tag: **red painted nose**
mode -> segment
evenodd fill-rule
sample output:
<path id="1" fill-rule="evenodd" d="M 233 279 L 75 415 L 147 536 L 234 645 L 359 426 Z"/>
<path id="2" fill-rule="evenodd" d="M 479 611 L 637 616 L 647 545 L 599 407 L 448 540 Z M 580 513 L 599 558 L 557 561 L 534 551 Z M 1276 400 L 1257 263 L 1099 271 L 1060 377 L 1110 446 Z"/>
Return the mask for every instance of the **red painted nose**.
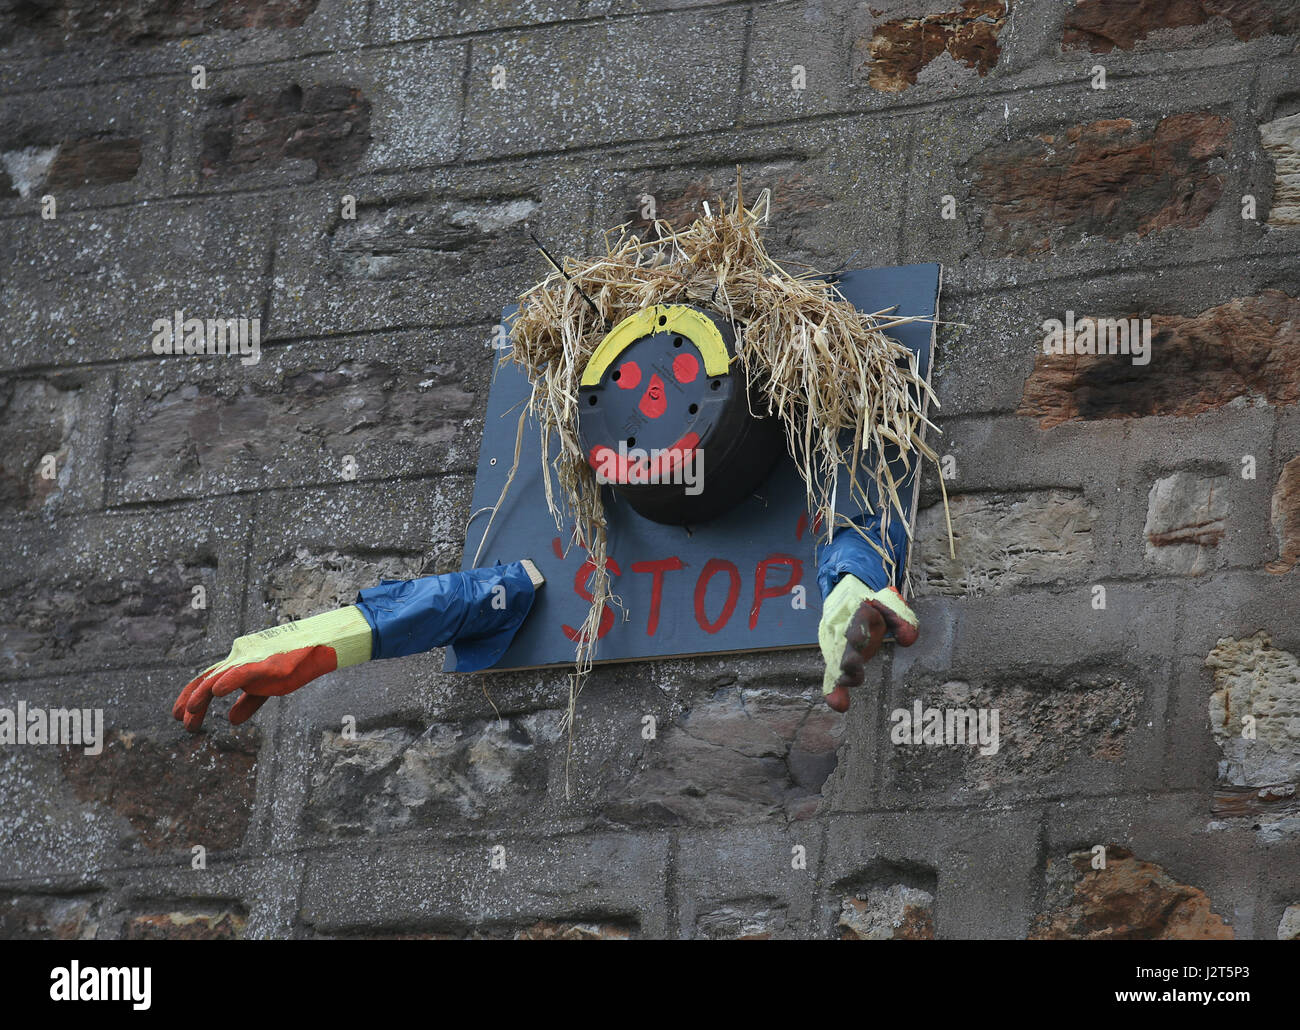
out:
<path id="1" fill-rule="evenodd" d="M 648 418 L 657 418 L 662 415 L 666 408 L 665 386 L 659 374 L 652 374 L 647 388 L 638 405 L 639 410 Z"/>

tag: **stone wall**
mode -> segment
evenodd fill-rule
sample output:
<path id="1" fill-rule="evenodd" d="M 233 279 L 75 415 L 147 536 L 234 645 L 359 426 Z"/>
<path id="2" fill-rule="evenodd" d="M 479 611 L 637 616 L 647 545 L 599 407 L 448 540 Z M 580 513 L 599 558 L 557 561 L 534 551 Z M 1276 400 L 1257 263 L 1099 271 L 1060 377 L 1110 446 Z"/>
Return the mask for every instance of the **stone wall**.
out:
<path id="1" fill-rule="evenodd" d="M 1238 937 L 1300 936 L 1300 145 L 1300 5 L 1292 0 L 896 0 L 796 2 L 525 0 L 483 6 L 439 0 L 16 1 L 0 4 L 0 440 L 0 694 L 4 706 L 103 708 L 104 750 L 0 745 L 0 935 L 59 937 Z M 590 252 L 650 194 L 664 217 L 685 218 L 732 183 L 738 163 L 748 184 L 774 188 L 773 252 L 824 267 L 937 261 L 946 266 L 936 382 L 958 552 L 948 557 L 936 478 L 925 482 L 914 563 L 922 639 L 875 662 L 846 717 L 823 706 L 815 651 L 600 667 L 585 688 L 571 756 L 561 722 L 568 691 L 563 670 L 455 678 L 434 654 L 334 674 L 232 731 L 214 709 L 204 736 L 189 739 L 168 714 L 179 687 L 241 634 L 344 601 L 361 584 L 459 567 L 501 305 L 546 271 L 522 228 L 529 224 L 559 252 Z M 150 325 L 179 309 L 200 317 L 261 318 L 261 361 L 154 356 Z M 893 742 L 894 712 L 916 703 L 999 712 L 999 750 Z M 1042 353 L 1043 321 L 1076 317 L 1150 320 L 1151 358 Z"/>

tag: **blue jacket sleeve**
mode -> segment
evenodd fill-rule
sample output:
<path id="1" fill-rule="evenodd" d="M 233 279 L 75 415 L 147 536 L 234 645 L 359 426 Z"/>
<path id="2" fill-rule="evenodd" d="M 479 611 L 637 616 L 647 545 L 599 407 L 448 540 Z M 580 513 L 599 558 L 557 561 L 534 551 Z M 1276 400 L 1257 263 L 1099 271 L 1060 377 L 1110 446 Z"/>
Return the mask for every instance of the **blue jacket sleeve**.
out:
<path id="1" fill-rule="evenodd" d="M 401 657 L 451 645 L 456 646 L 457 671 L 476 671 L 494 665 L 502 656 L 531 609 L 536 591 L 521 562 L 409 580 L 387 580 L 358 592 L 356 604 L 371 627 L 373 636 L 372 659 Z"/>
<path id="2" fill-rule="evenodd" d="M 824 601 L 838 581 L 844 574 L 852 574 L 876 591 L 895 584 L 895 575 L 888 569 L 882 556 L 855 531 L 847 527 L 837 528 L 833 541 L 828 544 L 819 544 L 816 553 L 818 570 L 817 582 Z M 895 569 L 902 568 L 906 563 L 908 540 L 905 525 L 896 512 L 892 512 L 889 522 L 888 540 L 882 538 L 880 513 L 859 515 L 852 521 L 862 527 L 893 560 Z"/>

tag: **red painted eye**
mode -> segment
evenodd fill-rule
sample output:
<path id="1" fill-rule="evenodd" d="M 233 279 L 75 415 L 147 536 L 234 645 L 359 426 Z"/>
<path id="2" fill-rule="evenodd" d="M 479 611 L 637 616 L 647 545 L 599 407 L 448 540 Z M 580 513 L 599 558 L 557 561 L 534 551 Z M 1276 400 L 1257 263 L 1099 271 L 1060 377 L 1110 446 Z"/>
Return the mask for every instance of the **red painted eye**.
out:
<path id="1" fill-rule="evenodd" d="M 699 364 L 697 358 L 693 355 L 686 352 L 675 357 L 673 361 L 673 372 L 676 379 L 682 383 L 688 383 L 695 380 L 699 372 Z"/>
<path id="2" fill-rule="evenodd" d="M 636 363 L 632 361 L 626 361 L 617 368 L 612 375 L 613 379 L 621 389 L 635 389 L 641 381 L 641 371 Z"/>
<path id="3" fill-rule="evenodd" d="M 638 405 L 640 411 L 649 418 L 657 418 L 662 415 L 666 408 L 665 386 L 661 378 L 656 374 L 652 374 L 647 388 Z"/>

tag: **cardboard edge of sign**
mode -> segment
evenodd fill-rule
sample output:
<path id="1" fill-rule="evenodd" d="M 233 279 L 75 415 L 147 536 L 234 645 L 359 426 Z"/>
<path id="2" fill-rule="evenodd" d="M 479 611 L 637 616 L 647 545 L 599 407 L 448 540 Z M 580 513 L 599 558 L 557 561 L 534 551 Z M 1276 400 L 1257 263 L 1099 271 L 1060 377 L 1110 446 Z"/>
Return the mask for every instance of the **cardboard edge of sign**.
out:
<path id="1" fill-rule="evenodd" d="M 818 648 L 818 643 L 771 645 L 760 647 L 724 649 L 631 657 L 593 658 L 593 666 L 605 666 L 635 662 L 655 661 L 750 654 L 758 652 L 783 652 L 806 651 Z M 929 357 L 924 378 L 927 385 L 931 384 L 936 353 L 939 306 L 943 281 L 943 266 L 937 262 L 910 266 L 896 266 L 896 270 L 911 268 L 935 269 L 936 278 L 933 307 L 928 316 L 931 320 L 929 342 Z M 496 672 L 522 672 L 562 668 L 564 663 L 551 662 L 525 665 L 512 665 L 505 668 L 492 667 L 463 674 L 480 675 Z M 910 595 L 910 573 L 915 541 L 909 547 L 901 576 L 904 596 Z M 909 515 L 909 527 L 914 527 L 919 506 L 920 490 L 919 485 L 913 490 Z M 445 648 L 443 672 L 456 672 L 453 646 Z M 461 570 L 468 568 L 467 564 L 471 559 L 470 540 L 467 532 Z M 928 393 L 922 400 L 922 413 L 928 420 L 930 405 Z M 921 437 L 924 442 L 927 428 L 924 422 L 921 427 Z M 494 367 L 492 380 L 495 384 L 497 369 Z M 886 636 L 885 642 L 892 641 L 892 636 Z"/>

